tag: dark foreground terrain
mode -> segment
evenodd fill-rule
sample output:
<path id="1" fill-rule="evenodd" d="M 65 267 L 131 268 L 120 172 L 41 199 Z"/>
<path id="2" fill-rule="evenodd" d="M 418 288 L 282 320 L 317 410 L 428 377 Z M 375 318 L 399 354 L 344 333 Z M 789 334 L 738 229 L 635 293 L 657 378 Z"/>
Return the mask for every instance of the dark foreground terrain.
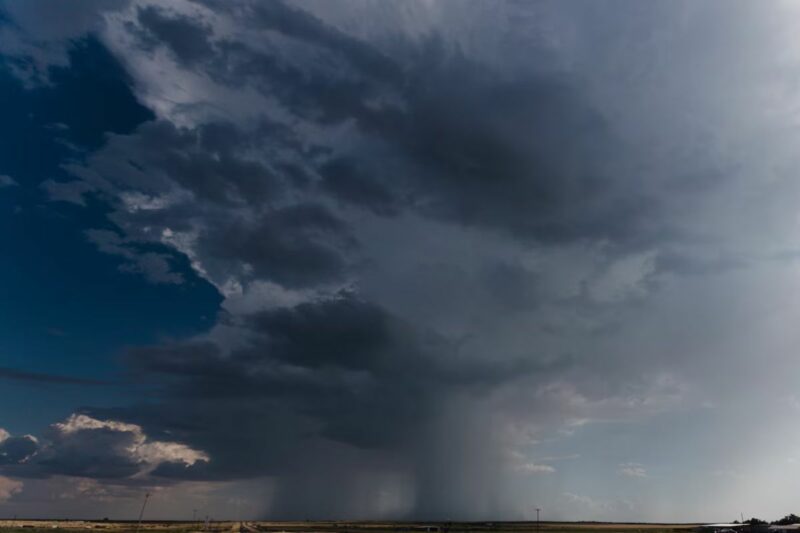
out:
<path id="1" fill-rule="evenodd" d="M 0 533 L 42 533 L 60 529 L 63 533 L 83 531 L 108 530 L 108 533 L 134 533 L 138 530 L 142 533 L 190 533 L 206 531 L 240 533 L 496 533 L 589 533 L 593 530 L 600 530 L 604 533 L 677 533 L 688 532 L 695 524 L 600 523 L 596 522 L 543 522 L 538 525 L 534 522 L 430 522 L 426 523 L 406 522 L 349 522 L 345 521 L 241 522 L 222 521 L 209 523 L 207 527 L 201 522 L 143 522 L 139 528 L 135 522 L 65 520 L 0 520 Z"/>

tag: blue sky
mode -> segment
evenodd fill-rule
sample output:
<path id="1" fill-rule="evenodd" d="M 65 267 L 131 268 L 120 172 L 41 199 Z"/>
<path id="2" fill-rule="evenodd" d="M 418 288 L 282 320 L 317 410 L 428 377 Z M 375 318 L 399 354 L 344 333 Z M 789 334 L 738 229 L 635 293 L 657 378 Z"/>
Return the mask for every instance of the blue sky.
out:
<path id="1" fill-rule="evenodd" d="M 793 511 L 800 478 L 798 327 L 800 163 L 798 5 L 792 2 L 377 0 L 182 0 L 26 1 L 0 0 L 0 244 L 0 515 L 135 518 L 144 492 L 153 493 L 151 517 L 188 518 L 194 509 L 222 518 L 533 519 L 584 520 L 729 521 L 742 515 L 774 519 Z"/>
<path id="2" fill-rule="evenodd" d="M 69 204 L 48 202 L 41 185 L 45 179 L 66 180 L 63 163 L 79 159 L 101 146 L 107 133 L 127 133 L 153 116 L 131 93 L 128 77 L 119 64 L 96 39 L 88 37 L 70 47 L 70 68 L 52 68 L 48 85 L 29 89 L 13 72 L 6 57 L 0 76 L 4 106 L 0 148 L 0 173 L 13 177 L 17 185 L 2 189 L 2 241 L 8 251 L 0 262 L 3 279 L 2 312 L 4 319 L 0 338 L 3 366 L 26 372 L 126 382 L 118 357 L 125 346 L 208 330 L 218 310 L 219 294 L 207 283 L 193 275 L 187 261 L 176 258 L 175 268 L 191 280 L 179 286 L 151 284 L 139 276 L 119 272 L 119 259 L 102 253 L 85 238 L 86 229 L 109 226 L 105 218 L 108 208 L 97 200 L 79 208 Z M 14 433 L 40 432 L 55 419 L 66 417 L 79 405 L 111 405 L 128 400 L 131 386 L 81 386 L 4 380 L 2 386 L 15 401 L 1 406 L 4 426 Z"/>

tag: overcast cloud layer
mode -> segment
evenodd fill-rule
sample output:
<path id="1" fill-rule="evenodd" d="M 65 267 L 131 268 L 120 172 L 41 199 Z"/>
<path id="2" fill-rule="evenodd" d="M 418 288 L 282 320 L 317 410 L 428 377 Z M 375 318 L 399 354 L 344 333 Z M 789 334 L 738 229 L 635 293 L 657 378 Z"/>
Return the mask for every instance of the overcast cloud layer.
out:
<path id="1" fill-rule="evenodd" d="M 26 92 L 60 87 L 53 73 L 69 72 L 81 50 L 104 48 L 120 66 L 120 77 L 148 113 L 130 130 L 94 131 L 99 141 L 73 150 L 60 164 L 64 176 L 43 175 L 30 188 L 42 195 L 41 210 L 68 203 L 74 216 L 101 208 L 101 221 L 87 225 L 80 238 L 119 261 L 119 274 L 191 291 L 196 277 L 212 285 L 222 298 L 217 315 L 203 333 L 121 344 L 120 379 L 138 391 L 101 406 L 84 402 L 36 436 L 0 430 L 0 506 L 10 513 L 103 514 L 128 518 L 145 490 L 157 491 L 156 516 L 176 516 L 204 505 L 220 517 L 503 519 L 531 518 L 543 507 L 543 518 L 664 521 L 731 520 L 741 513 L 776 518 L 791 511 L 800 482 L 800 363 L 797 359 L 800 276 L 799 148 L 800 5 L 793 2 L 518 2 L 402 0 L 190 1 L 48 2 L 4 2 L 0 40 L 4 63 Z M 0 378 L 37 385 L 114 386 L 114 381 L 18 370 L 8 366 Z M 21 187 L 17 176 L 1 174 L 0 196 Z"/>

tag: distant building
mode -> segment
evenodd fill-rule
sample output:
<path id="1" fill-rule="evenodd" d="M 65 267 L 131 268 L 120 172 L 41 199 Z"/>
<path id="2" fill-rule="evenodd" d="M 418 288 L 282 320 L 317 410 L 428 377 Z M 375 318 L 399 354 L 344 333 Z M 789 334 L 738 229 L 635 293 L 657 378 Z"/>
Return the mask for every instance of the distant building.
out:
<path id="1" fill-rule="evenodd" d="M 745 531 L 749 526 L 749 524 L 743 523 L 716 523 L 714 524 L 705 524 L 697 526 L 695 529 L 698 533 L 721 533 L 731 531 Z"/>
<path id="2" fill-rule="evenodd" d="M 766 524 L 734 523 L 716 523 L 712 524 L 705 524 L 696 526 L 694 530 L 698 533 L 785 533 L 779 530 L 774 530 Z M 791 533 L 800 533 L 800 529 L 791 531 Z M 782 526 L 774 526 L 777 527 L 784 527 Z"/>
<path id="3" fill-rule="evenodd" d="M 786 525 L 773 525 L 769 527 L 769 533 L 800 533 L 800 524 L 788 524 Z"/>

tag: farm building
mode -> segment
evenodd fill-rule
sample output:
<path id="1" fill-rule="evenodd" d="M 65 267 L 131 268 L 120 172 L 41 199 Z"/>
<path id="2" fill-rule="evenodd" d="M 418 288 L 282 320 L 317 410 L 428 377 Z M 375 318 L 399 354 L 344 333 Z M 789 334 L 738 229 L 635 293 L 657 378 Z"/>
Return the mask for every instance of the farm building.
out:
<path id="1" fill-rule="evenodd" d="M 721 532 L 726 530 L 737 531 L 743 531 L 748 524 L 736 523 L 716 523 L 712 524 L 705 524 L 697 526 L 695 529 L 698 533 L 708 533 Z"/>
<path id="2" fill-rule="evenodd" d="M 800 524 L 787 524 L 785 525 L 773 525 L 769 527 L 769 533 L 800 533 Z"/>
<path id="3" fill-rule="evenodd" d="M 714 523 L 712 524 L 705 524 L 695 527 L 694 531 L 698 533 L 780 533 L 778 532 L 772 532 L 767 525 L 754 525 L 746 523 Z M 793 533 L 800 533 L 800 531 L 797 531 Z"/>

